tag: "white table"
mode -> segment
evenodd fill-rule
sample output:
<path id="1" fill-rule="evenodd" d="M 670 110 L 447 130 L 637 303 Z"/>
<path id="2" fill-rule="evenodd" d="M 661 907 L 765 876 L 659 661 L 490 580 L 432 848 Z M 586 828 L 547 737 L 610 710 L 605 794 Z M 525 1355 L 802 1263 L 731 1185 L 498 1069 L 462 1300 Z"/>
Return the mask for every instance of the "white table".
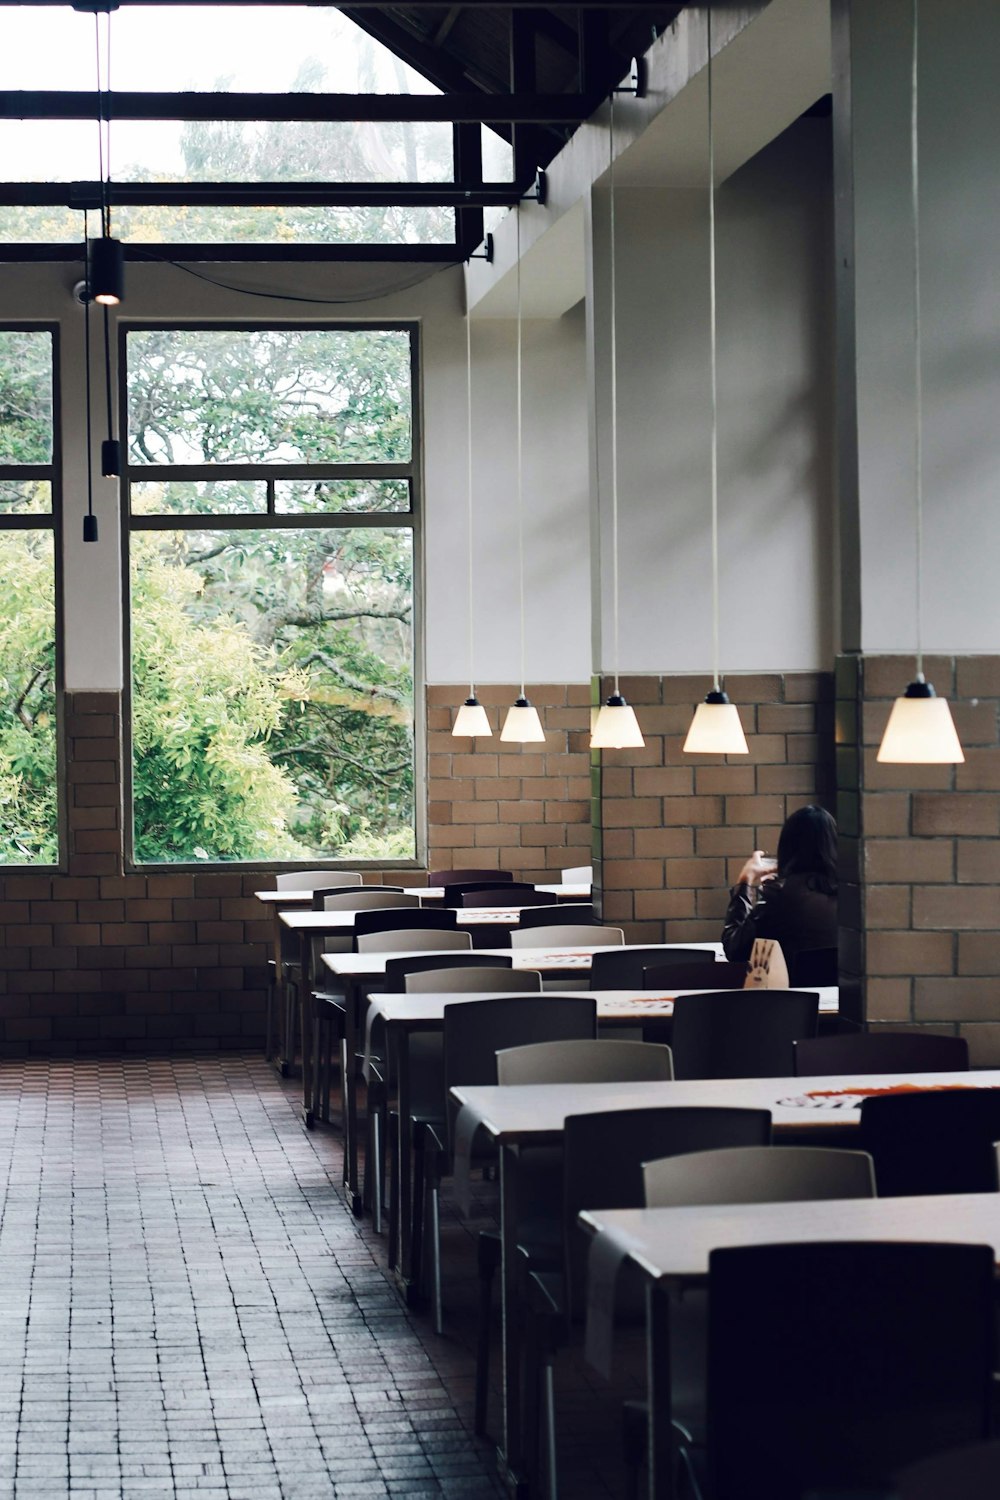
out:
<path id="1" fill-rule="evenodd" d="M 672 1438 L 670 1418 L 668 1284 L 706 1279 L 711 1251 L 719 1248 L 817 1241 L 921 1241 L 988 1244 L 1000 1263 L 1000 1196 L 986 1193 L 919 1197 L 674 1208 L 588 1211 L 580 1215 L 580 1223 L 594 1235 L 588 1268 L 588 1332 L 593 1339 L 593 1320 L 603 1322 L 611 1315 L 616 1271 L 626 1257 L 637 1266 L 647 1282 L 647 1324 L 650 1425 L 649 1494 L 652 1500 L 667 1500 L 672 1494 Z M 1000 1086 L 1000 1073 L 993 1073 L 991 1086 Z M 604 1343 L 603 1328 L 595 1342 Z"/>
<path id="2" fill-rule="evenodd" d="M 266 906 L 284 906 L 311 905 L 314 889 L 294 888 L 285 888 L 278 890 L 269 889 L 254 892 L 257 899 Z M 579 901 L 588 899 L 593 891 L 588 883 L 535 884 L 536 891 L 552 895 L 555 901 Z M 417 896 L 423 902 L 438 902 L 443 900 L 445 892 L 444 886 L 402 887 L 404 894 Z M 381 890 L 381 885 L 373 883 L 356 887 L 360 891 Z M 329 884 L 332 889 L 338 884 L 336 871 L 331 871 Z"/>
<path id="3" fill-rule="evenodd" d="M 453 1088 L 452 1097 L 461 1106 L 455 1128 L 455 1172 L 458 1195 L 462 1199 L 472 1141 L 479 1128 L 486 1131 L 499 1149 L 503 1312 L 503 1459 L 510 1473 L 520 1471 L 522 1438 L 517 1417 L 520 1407 L 518 1317 L 516 1313 L 516 1209 L 518 1148 L 559 1142 L 567 1116 L 621 1109 L 673 1106 L 720 1106 L 770 1109 L 775 1135 L 807 1133 L 821 1140 L 825 1132 L 860 1124 L 860 1096 L 849 1091 L 891 1088 L 903 1084 L 922 1088 L 956 1084 L 1000 1088 L 999 1071 L 805 1078 L 768 1078 L 617 1084 L 591 1084 Z M 1000 1233 L 1000 1198 L 993 1200 Z"/>
<path id="4" fill-rule="evenodd" d="M 343 1010 L 344 1040 L 342 1059 L 346 1072 L 345 1162 L 349 1191 L 355 1212 L 360 1212 L 361 1202 L 358 1185 L 356 1065 L 364 1022 L 360 1014 L 360 998 L 366 987 L 383 982 L 388 959 L 430 956 L 424 951 L 390 953 L 322 954 L 322 962 L 344 993 Z M 570 944 L 563 948 L 555 945 L 514 949 L 476 949 L 482 955 L 509 957 L 515 970 L 540 972 L 544 976 L 574 979 L 578 975 L 584 984 L 589 977 L 591 954 L 604 948 L 598 944 Z M 720 959 L 722 951 L 720 943 L 639 945 L 668 950 L 673 947 L 698 947 Z M 318 1117 L 316 1087 L 306 1105 L 308 1124 Z M 288 925 L 307 913 L 282 913 L 282 921 Z M 313 925 L 297 922 L 300 931 Z M 327 1020 L 330 1008 L 328 1003 L 325 1008 Z M 615 945 L 615 951 L 621 951 L 623 945 Z M 313 1053 L 319 1057 L 318 1044 Z"/>

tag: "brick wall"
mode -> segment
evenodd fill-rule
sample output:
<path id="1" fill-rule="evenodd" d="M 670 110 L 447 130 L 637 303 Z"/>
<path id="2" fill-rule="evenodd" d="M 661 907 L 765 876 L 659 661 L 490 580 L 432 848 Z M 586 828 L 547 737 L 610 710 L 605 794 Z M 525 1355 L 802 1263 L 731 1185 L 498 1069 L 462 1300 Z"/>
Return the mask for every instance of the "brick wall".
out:
<path id="1" fill-rule="evenodd" d="M 774 851 L 782 823 L 794 808 L 814 801 L 832 806 L 834 783 L 832 748 L 832 674 L 728 675 L 724 686 L 739 709 L 751 752 L 745 757 L 683 756 L 682 747 L 696 704 L 712 686 L 709 678 L 645 676 L 621 679 L 622 690 L 637 712 L 646 742 L 644 749 L 603 752 L 600 776 L 600 860 L 594 875 L 601 887 L 604 920 L 622 924 L 630 941 L 708 941 L 719 937 L 730 886 L 748 855 L 756 846 Z"/>
<path id="2" fill-rule="evenodd" d="M 564 867 L 591 864 L 590 685 L 528 685 L 528 698 L 538 708 L 546 734 L 545 744 L 505 745 L 497 738 L 504 714 L 519 692 L 517 685 L 491 685 L 477 690 L 495 731 L 491 739 L 455 739 L 450 733 L 456 706 L 464 699 L 462 688 L 432 685 L 427 691 L 428 759 L 428 861 L 430 868 L 496 866 L 512 871 L 516 878 L 542 880 Z"/>
<path id="3" fill-rule="evenodd" d="M 1000 1064 L 1000 656 L 928 658 L 924 672 L 940 694 L 948 696 L 967 760 L 960 766 L 887 766 L 876 763 L 877 750 L 892 702 L 914 673 L 912 657 L 843 658 L 838 664 L 838 749 L 841 810 L 852 834 L 855 893 L 850 940 L 856 944 L 857 973 L 867 972 L 864 998 L 870 1023 L 917 1026 L 967 1035 L 976 1064 Z"/>

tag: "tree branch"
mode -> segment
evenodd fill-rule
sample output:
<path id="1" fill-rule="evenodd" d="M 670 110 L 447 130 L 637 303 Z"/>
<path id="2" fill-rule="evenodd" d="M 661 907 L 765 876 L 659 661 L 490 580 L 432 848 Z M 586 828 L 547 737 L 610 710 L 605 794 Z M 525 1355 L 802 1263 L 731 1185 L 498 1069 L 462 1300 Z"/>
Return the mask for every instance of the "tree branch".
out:
<path id="1" fill-rule="evenodd" d="M 375 685 L 363 682 L 348 672 L 338 663 L 324 653 L 314 652 L 298 664 L 304 669 L 315 663 L 322 665 L 335 676 L 360 695 L 371 698 L 382 697 L 402 706 L 406 701 L 402 693 L 386 685 Z"/>
<path id="2" fill-rule="evenodd" d="M 339 760 L 351 765 L 369 775 L 384 785 L 391 788 L 392 784 L 389 778 L 399 775 L 411 769 L 411 762 L 407 761 L 395 766 L 376 769 L 368 763 L 323 740 L 313 740 L 302 744 L 272 752 L 270 757 L 273 761 L 299 754 L 312 754 L 321 755 L 329 759 Z"/>

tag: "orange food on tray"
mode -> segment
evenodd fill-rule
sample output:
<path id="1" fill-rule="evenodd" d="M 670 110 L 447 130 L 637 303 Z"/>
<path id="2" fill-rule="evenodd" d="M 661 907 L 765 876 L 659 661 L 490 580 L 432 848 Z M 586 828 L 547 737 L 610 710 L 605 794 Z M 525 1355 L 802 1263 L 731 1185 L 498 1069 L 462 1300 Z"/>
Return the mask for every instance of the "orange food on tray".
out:
<path id="1" fill-rule="evenodd" d="M 937 1084 L 923 1084 L 919 1085 L 905 1082 L 893 1085 L 872 1087 L 854 1087 L 843 1089 L 808 1091 L 804 1097 L 814 1098 L 833 1097 L 842 1097 L 846 1095 L 867 1096 L 913 1092 L 944 1091 L 965 1090 L 978 1087 L 977 1085 L 961 1083 Z"/>

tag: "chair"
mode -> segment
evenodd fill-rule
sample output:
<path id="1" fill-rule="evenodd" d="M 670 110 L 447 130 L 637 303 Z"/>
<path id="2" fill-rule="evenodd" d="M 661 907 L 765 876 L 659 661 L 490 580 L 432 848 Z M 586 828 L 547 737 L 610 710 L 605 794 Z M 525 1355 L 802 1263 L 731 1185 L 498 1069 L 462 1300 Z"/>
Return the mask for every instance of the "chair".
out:
<path id="1" fill-rule="evenodd" d="M 413 1256 L 415 1268 L 421 1266 L 424 1236 L 423 1211 L 426 1182 L 430 1205 L 430 1255 L 435 1328 L 440 1333 L 442 1326 L 440 1263 L 440 1182 L 450 1172 L 453 1111 L 448 1090 L 459 1085 L 496 1084 L 497 1074 L 497 1051 L 538 1041 L 557 1041 L 596 1036 L 596 1002 L 592 997 L 539 995 L 528 1005 L 519 996 L 505 996 L 445 1007 L 440 1087 L 434 1111 L 414 1116 L 414 1140 L 417 1145 L 414 1184 L 414 1209 Z"/>
<path id="2" fill-rule="evenodd" d="M 1000 1441 L 975 1444 L 939 1453 L 902 1469 L 895 1476 L 895 1500 L 941 1500 L 945 1497 L 954 1497 L 958 1500 L 995 1500 L 1000 1493 Z"/>
<path id="3" fill-rule="evenodd" d="M 550 895 L 537 891 L 532 887 L 512 885 L 460 889 L 448 888 L 445 898 L 445 904 L 469 908 L 523 908 L 533 906 L 547 906 L 551 900 Z"/>
<path id="4" fill-rule="evenodd" d="M 312 893 L 312 908 L 318 910 L 325 909 L 324 904 L 326 897 L 342 894 L 358 893 L 359 887 L 357 883 L 347 883 L 349 884 L 333 885 L 333 884 L 315 887 Z M 379 886 L 378 891 L 393 890 L 402 890 L 402 887 L 391 887 Z"/>
<path id="5" fill-rule="evenodd" d="M 714 961 L 710 954 L 704 952 L 701 959 L 667 964 L 658 963 L 645 969 L 642 984 L 645 989 L 665 991 L 691 989 L 734 990 L 743 989 L 747 975 L 747 966 L 744 962 Z"/>
<path id="6" fill-rule="evenodd" d="M 590 988 L 602 990 L 621 989 L 640 989 L 644 987 L 644 973 L 649 966 L 657 965 L 662 967 L 688 963 L 697 963 L 716 968 L 712 954 L 698 948 L 629 947 L 624 949 L 612 949 L 593 954 L 592 958 Z M 569 905 L 568 910 L 575 910 Z"/>
<path id="7" fill-rule="evenodd" d="M 596 917 L 592 907 L 581 903 L 566 902 L 558 905 L 539 905 L 526 907 L 521 911 L 517 930 L 523 931 L 548 926 L 562 926 L 586 924 L 596 924 Z"/>
<path id="8" fill-rule="evenodd" d="M 565 924 L 523 930 L 516 929 L 510 933 L 512 948 L 547 947 L 566 949 L 579 945 L 606 946 L 620 946 L 624 944 L 624 933 L 622 929 L 592 924 L 581 925 Z"/>
<path id="9" fill-rule="evenodd" d="M 792 951 L 786 956 L 788 966 L 790 987 L 797 988 L 820 986 L 836 986 L 839 982 L 839 953 L 836 947 Z"/>
<path id="10" fill-rule="evenodd" d="M 931 1033 L 883 1033 L 867 1032 L 803 1039 L 794 1044 L 795 1071 L 798 1076 L 850 1075 L 966 1071 L 969 1067 L 968 1043 L 964 1038 L 935 1035 Z"/>
<path id="11" fill-rule="evenodd" d="M 875 1197 L 875 1183 L 872 1159 L 863 1152 L 817 1147 L 744 1146 L 676 1155 L 643 1164 L 645 1199 L 647 1207 L 689 1207 L 726 1204 L 739 1205 Z M 705 1372 L 708 1308 L 705 1290 L 693 1287 L 673 1299 L 671 1306 L 672 1363 L 671 1368 L 672 1409 L 675 1422 L 680 1417 L 687 1433 L 704 1432 Z M 623 1413 L 623 1445 L 630 1497 L 638 1496 L 638 1477 L 648 1452 L 648 1406 L 643 1402 L 627 1401 Z"/>
<path id="12" fill-rule="evenodd" d="M 433 887 L 454 885 L 459 883 L 483 881 L 497 884 L 513 880 L 512 873 L 499 869 L 469 868 L 467 869 L 435 870 L 429 871 L 427 879 L 428 885 Z"/>
<path id="13" fill-rule="evenodd" d="M 783 1244 L 717 1249 L 709 1256 L 708 1465 L 713 1500 L 747 1500 L 749 1474 L 769 1500 L 801 1500 L 806 1493 L 884 1487 L 901 1466 L 946 1448 L 988 1437 L 993 1358 L 993 1250 L 985 1245 L 842 1242 Z"/>
<path id="14" fill-rule="evenodd" d="M 565 868 L 561 870 L 561 880 L 563 884 L 592 883 L 593 877 L 593 869 L 591 865 Z"/>
<path id="15" fill-rule="evenodd" d="M 363 883 L 361 874 L 357 872 L 327 869 L 306 871 L 286 871 L 275 876 L 275 889 L 280 890 L 294 890 L 311 891 L 325 885 L 359 886 Z"/>
<path id="16" fill-rule="evenodd" d="M 582 1306 L 589 1245 L 577 1223 L 579 1212 L 588 1209 L 641 1207 L 644 1203 L 643 1163 L 650 1158 L 735 1146 L 768 1146 L 771 1136 L 771 1116 L 768 1110 L 668 1105 L 660 1108 L 645 1108 L 568 1116 L 565 1122 L 561 1216 L 561 1252 L 556 1270 L 552 1266 L 550 1246 L 542 1236 L 518 1243 L 529 1269 L 529 1330 L 537 1346 L 528 1355 L 540 1384 L 543 1427 L 549 1497 L 557 1493 L 553 1362 L 560 1339 L 565 1339 L 573 1313 Z"/>
<path id="17" fill-rule="evenodd" d="M 542 976 L 535 971 L 515 971 L 510 968 L 499 970 L 494 967 L 477 967 L 474 961 L 482 958 L 473 950 L 473 963 L 469 967 L 432 970 L 411 974 L 406 979 L 405 988 L 407 993 L 432 993 L 437 992 L 460 993 L 490 992 L 495 994 L 542 993 Z"/>
<path id="18" fill-rule="evenodd" d="M 420 907 L 419 897 L 389 888 L 377 888 L 369 887 L 356 892 L 347 891 L 323 897 L 323 910 L 349 910 L 366 911 L 392 907 Z"/>
<path id="19" fill-rule="evenodd" d="M 370 934 L 402 927 L 413 929 L 419 928 L 438 931 L 455 930 L 457 923 L 457 912 L 440 908 L 406 907 L 390 907 L 359 911 L 354 926 L 355 938 Z"/>
<path id="20" fill-rule="evenodd" d="M 1000 1089 L 970 1087 L 877 1095 L 862 1101 L 859 1145 L 874 1158 L 879 1196 L 893 1196 L 996 1191 L 994 1143 L 1000 1139 Z"/>
<path id="21" fill-rule="evenodd" d="M 607 1039 L 543 1042 L 497 1052 L 497 1080 L 499 1085 L 520 1085 L 540 1083 L 563 1083 L 661 1081 L 673 1079 L 672 1059 L 669 1047 L 641 1042 Z"/>
<path id="22" fill-rule="evenodd" d="M 800 991 L 744 990 L 740 991 L 711 991 L 695 995 L 680 995 L 674 1000 L 672 1034 L 675 1074 L 678 1079 L 695 1079 L 792 1076 L 794 1061 L 792 1045 L 795 1040 L 816 1035 L 818 1020 L 818 994 Z"/>
<path id="23" fill-rule="evenodd" d="M 413 951 L 440 952 L 451 950 L 472 950 L 472 936 L 467 932 L 420 928 L 396 928 L 356 936 L 357 953 L 387 953 Z"/>
<path id="24" fill-rule="evenodd" d="M 489 972 L 493 978 L 497 978 L 510 969 L 512 960 L 506 956 L 502 957 L 473 952 L 457 952 L 439 956 L 438 962 L 433 955 L 387 958 L 385 969 L 385 992 L 390 993 L 402 993 L 410 988 L 407 982 L 410 977 L 418 977 L 425 971 L 440 977 L 451 971 L 472 967 Z"/>

